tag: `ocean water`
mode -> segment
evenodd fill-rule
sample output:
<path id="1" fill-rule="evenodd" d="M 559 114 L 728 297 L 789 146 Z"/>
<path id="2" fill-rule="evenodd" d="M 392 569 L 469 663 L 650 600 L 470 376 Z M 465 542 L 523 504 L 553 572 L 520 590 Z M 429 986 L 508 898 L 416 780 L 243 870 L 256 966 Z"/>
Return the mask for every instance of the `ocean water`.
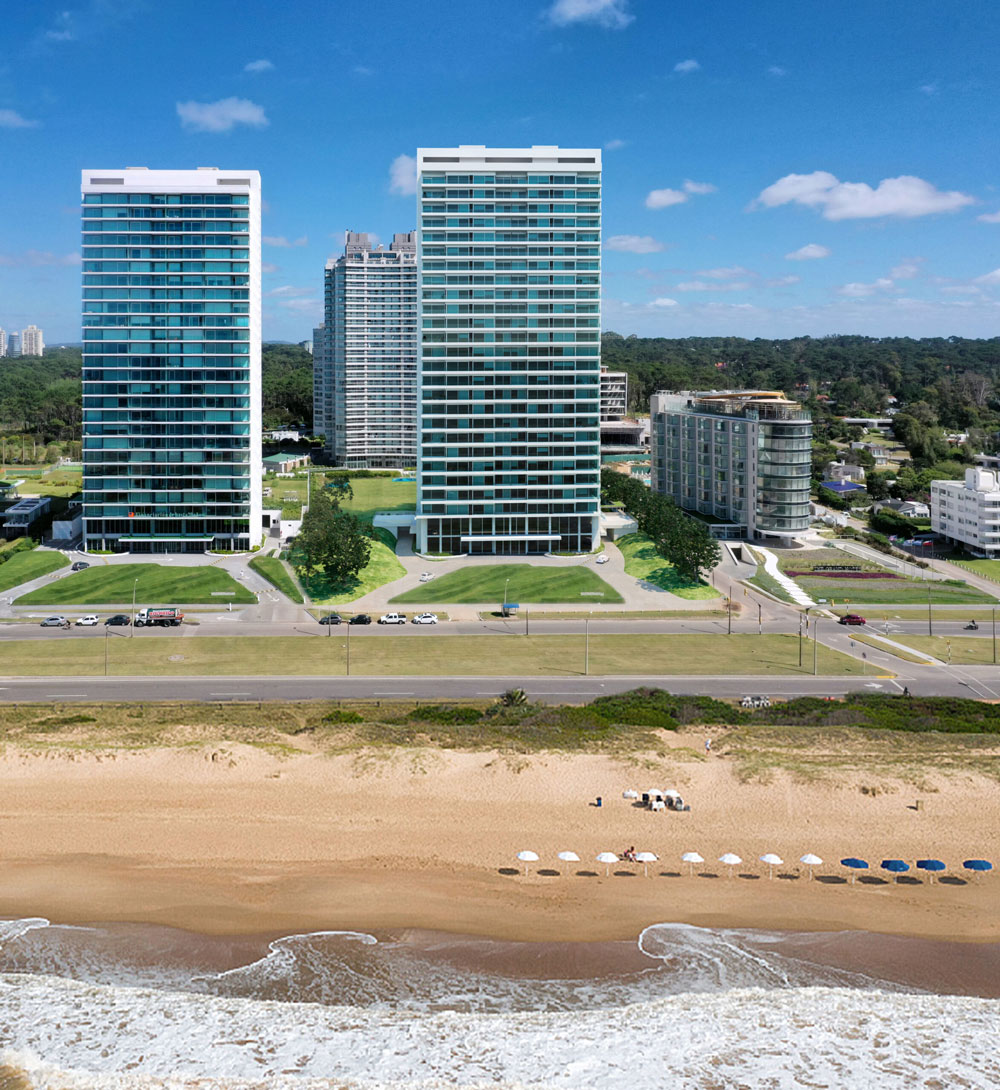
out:
<path id="1" fill-rule="evenodd" d="M 415 931 L 390 934 L 325 932 L 277 937 L 208 938 L 166 928 L 125 925 L 66 927 L 33 920 L 0 921 L 0 1090 L 62 1090 L 159 1087 L 192 1090 L 475 1087 L 684 1088 L 992 1088 L 1000 1086 L 1000 999 L 1000 960 L 996 947 L 968 948 L 857 933 L 816 935 L 705 929 L 666 923 L 647 928 L 634 942 L 598 944 L 514 943 Z"/>

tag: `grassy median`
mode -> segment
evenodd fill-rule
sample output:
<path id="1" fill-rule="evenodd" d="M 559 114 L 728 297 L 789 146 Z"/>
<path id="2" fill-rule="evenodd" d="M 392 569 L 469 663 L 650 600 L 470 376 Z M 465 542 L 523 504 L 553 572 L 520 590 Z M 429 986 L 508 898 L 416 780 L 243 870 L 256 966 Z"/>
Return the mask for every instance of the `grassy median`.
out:
<path id="1" fill-rule="evenodd" d="M 351 673 L 355 675 L 476 676 L 530 676 L 609 675 L 811 675 L 813 650 L 806 644 L 803 668 L 798 667 L 798 639 L 792 635 L 589 635 L 589 664 L 585 635 L 495 635 L 454 637 L 423 632 L 419 635 L 380 634 L 351 639 Z M 0 673 L 6 676 L 95 676 L 107 673 L 118 676 L 201 676 L 224 675 L 265 676 L 336 676 L 346 674 L 347 628 L 312 637 L 164 637 L 141 631 L 135 638 L 116 634 L 105 639 L 58 635 L 41 645 L 38 640 L 4 642 Z M 820 645 L 818 656 L 819 673 L 829 675 L 862 675 L 862 662 Z"/>
<path id="2" fill-rule="evenodd" d="M 392 603 L 472 603 L 501 602 L 506 592 L 506 601 L 516 603 L 622 603 L 622 597 L 590 568 L 583 565 L 563 567 L 523 564 L 499 564 L 495 565 L 470 565 L 434 579 L 393 598 Z"/>
<path id="3" fill-rule="evenodd" d="M 16 553 L 0 565 L 0 591 L 5 591 L 18 586 L 67 566 L 70 561 L 60 552 L 31 550 Z"/>
<path id="4" fill-rule="evenodd" d="M 138 605 L 182 605 L 208 603 L 220 606 L 229 601 L 240 604 L 256 603 L 256 595 L 235 581 L 224 569 L 209 565 L 189 566 L 172 566 L 149 563 L 130 564 L 97 564 L 41 587 L 17 599 L 17 605 L 126 605 L 135 600 Z"/>
<path id="5" fill-rule="evenodd" d="M 289 571 L 278 557 L 269 556 L 267 557 L 256 557 L 250 560 L 249 567 L 268 581 L 279 591 L 298 604 L 302 604 L 304 600 L 300 591 Z"/>

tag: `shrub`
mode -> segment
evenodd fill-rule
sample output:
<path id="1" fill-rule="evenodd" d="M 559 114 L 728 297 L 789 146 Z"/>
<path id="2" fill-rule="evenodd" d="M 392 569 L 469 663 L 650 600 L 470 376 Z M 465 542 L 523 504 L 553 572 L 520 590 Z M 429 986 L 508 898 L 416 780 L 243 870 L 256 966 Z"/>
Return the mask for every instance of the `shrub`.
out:
<path id="1" fill-rule="evenodd" d="M 323 716 L 323 721 L 327 723 L 341 725 L 362 723 L 365 719 L 358 713 L 350 710 L 338 708 L 334 708 Z"/>
<path id="2" fill-rule="evenodd" d="M 478 723 L 483 717 L 480 709 L 467 706 L 443 705 L 417 706 L 410 714 L 409 718 L 420 721 L 431 722 L 448 725 L 457 725 Z"/>

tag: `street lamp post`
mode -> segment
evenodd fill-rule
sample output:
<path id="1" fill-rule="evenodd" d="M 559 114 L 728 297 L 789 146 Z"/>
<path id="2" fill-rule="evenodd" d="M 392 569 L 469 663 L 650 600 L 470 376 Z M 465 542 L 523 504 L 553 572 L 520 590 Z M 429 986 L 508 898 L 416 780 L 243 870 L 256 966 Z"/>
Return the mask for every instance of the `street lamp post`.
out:
<path id="1" fill-rule="evenodd" d="M 928 633 L 929 637 L 933 637 L 932 619 L 931 583 L 929 581 L 927 585 L 928 595 Z"/>
<path id="2" fill-rule="evenodd" d="M 732 635 L 732 619 L 733 607 L 732 584 L 729 585 L 729 594 L 727 602 L 728 623 L 727 634 Z"/>
<path id="3" fill-rule="evenodd" d="M 133 585 L 132 608 L 130 632 L 130 638 L 134 637 L 136 605 L 136 594 L 138 578 L 136 578 Z"/>
<path id="4" fill-rule="evenodd" d="M 815 677 L 818 673 L 818 630 L 819 616 L 813 620 L 813 642 L 814 646 L 813 663 L 813 673 Z"/>
<path id="5" fill-rule="evenodd" d="M 503 617 L 507 617 L 507 591 L 510 579 L 510 577 L 506 578 L 504 587 L 503 600 L 501 604 L 501 613 Z"/>
<path id="6" fill-rule="evenodd" d="M 585 619 L 585 675 L 589 675 L 589 617 Z"/>
<path id="7" fill-rule="evenodd" d="M 993 663 L 997 665 L 997 641 L 996 618 L 996 607 L 992 607 L 991 611 L 992 615 L 992 634 L 993 656 Z"/>
<path id="8" fill-rule="evenodd" d="M 347 624 L 346 651 L 346 675 L 350 677 L 350 639 L 351 627 L 349 623 Z"/>

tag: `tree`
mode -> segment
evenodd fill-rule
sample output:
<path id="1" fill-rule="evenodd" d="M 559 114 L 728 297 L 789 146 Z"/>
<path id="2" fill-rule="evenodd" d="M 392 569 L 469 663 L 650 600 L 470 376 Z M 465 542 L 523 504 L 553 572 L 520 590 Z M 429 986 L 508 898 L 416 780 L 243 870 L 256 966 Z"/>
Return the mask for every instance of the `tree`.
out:
<path id="1" fill-rule="evenodd" d="M 868 496 L 874 501 L 879 501 L 888 498 L 889 494 L 889 474 L 872 471 L 867 471 L 865 480 Z"/>
<path id="2" fill-rule="evenodd" d="M 295 567 L 302 574 L 323 573 L 334 586 L 343 585 L 367 565 L 371 554 L 371 531 L 369 526 L 350 513 L 339 511 L 339 502 L 324 491 L 315 494 L 303 520 L 302 527 L 297 537 L 295 552 Z"/>

